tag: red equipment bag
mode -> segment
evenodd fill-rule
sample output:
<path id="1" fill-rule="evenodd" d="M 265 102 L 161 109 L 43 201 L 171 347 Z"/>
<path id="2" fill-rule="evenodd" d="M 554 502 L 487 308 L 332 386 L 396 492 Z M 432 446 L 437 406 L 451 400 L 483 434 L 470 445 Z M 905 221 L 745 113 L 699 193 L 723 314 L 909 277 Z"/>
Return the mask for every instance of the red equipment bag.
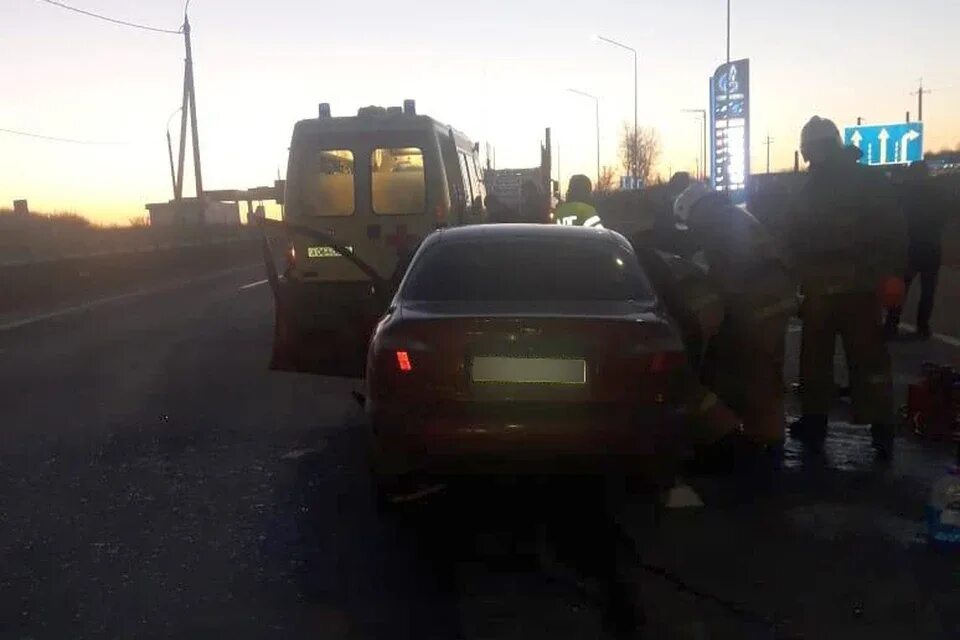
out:
<path id="1" fill-rule="evenodd" d="M 919 437 L 948 440 L 952 438 L 960 422 L 960 377 L 952 367 L 927 363 L 923 365 L 920 381 L 908 386 L 907 404 L 904 410 L 904 417 L 908 431 Z"/>

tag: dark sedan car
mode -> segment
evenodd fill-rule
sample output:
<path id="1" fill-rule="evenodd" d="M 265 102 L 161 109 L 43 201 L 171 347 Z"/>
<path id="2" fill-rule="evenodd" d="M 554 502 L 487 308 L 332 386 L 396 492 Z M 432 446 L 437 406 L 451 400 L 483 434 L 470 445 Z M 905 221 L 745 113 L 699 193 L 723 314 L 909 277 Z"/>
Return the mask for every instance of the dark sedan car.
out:
<path id="1" fill-rule="evenodd" d="M 367 414 L 372 428 L 374 468 L 385 479 L 416 471 L 447 473 L 599 471 L 620 463 L 640 474 L 674 457 L 681 445 L 680 378 L 687 361 L 679 332 L 657 299 L 627 239 L 609 230 L 541 225 L 485 225 L 438 231 L 426 239 L 416 254 L 392 304 L 371 338 L 367 364 Z"/>

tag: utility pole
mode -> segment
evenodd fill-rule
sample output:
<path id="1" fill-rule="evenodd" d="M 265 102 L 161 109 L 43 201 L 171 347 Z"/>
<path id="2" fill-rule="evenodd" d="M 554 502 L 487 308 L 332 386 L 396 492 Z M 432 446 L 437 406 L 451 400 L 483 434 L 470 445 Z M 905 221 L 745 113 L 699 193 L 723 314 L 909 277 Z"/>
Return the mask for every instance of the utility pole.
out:
<path id="1" fill-rule="evenodd" d="M 202 173 L 200 157 L 200 148 L 196 107 L 191 38 L 190 36 L 191 30 L 189 22 L 185 15 L 184 28 L 187 73 L 189 84 L 189 104 L 191 123 L 191 133 L 193 145 L 193 154 L 195 177 L 196 193 L 197 199 L 203 199 Z"/>
<path id="2" fill-rule="evenodd" d="M 183 29 L 185 49 L 184 83 L 181 110 L 181 124 L 177 173 L 175 183 L 175 199 L 179 201 L 183 196 L 183 177 L 187 132 L 187 118 L 191 121 L 190 133 L 192 141 L 192 145 L 196 195 L 198 200 L 202 200 L 203 196 L 202 168 L 201 162 L 194 80 L 191 35 L 191 30 L 188 18 L 185 13 Z"/>
<path id="3" fill-rule="evenodd" d="M 920 78 L 918 90 L 910 94 L 918 97 L 918 108 L 917 110 L 918 122 L 923 122 L 923 99 L 925 94 L 931 94 L 933 90 L 924 89 L 923 82 L 923 78 Z"/>
<path id="4" fill-rule="evenodd" d="M 770 175 L 771 169 L 771 146 L 774 141 L 768 133 L 764 143 L 766 147 L 766 173 Z"/>
<path id="5" fill-rule="evenodd" d="M 179 108 L 170 115 L 166 124 L 166 137 L 168 152 L 168 156 L 171 174 L 171 177 L 174 194 L 174 199 L 179 199 L 178 188 L 178 182 L 174 160 L 172 144 L 172 140 L 170 132 L 170 121 L 182 110 Z"/>

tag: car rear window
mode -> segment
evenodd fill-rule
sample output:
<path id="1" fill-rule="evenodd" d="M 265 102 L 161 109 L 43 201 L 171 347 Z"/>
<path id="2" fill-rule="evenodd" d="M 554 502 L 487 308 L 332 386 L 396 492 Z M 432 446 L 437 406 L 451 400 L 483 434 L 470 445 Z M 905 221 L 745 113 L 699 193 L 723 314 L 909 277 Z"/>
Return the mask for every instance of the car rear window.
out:
<path id="1" fill-rule="evenodd" d="M 506 240 L 492 238 L 488 241 L 468 242 L 440 242 L 422 253 L 413 264 L 401 295 L 404 299 L 420 301 L 507 301 L 524 300 L 547 301 L 618 301 L 652 299 L 652 291 L 633 254 L 604 242 L 583 242 L 524 239 Z"/>

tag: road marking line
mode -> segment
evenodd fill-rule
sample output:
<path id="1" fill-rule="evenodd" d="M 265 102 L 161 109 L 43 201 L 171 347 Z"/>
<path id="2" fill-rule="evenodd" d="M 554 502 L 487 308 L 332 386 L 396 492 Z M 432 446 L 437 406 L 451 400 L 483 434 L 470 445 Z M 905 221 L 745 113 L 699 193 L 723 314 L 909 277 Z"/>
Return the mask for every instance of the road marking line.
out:
<path id="1" fill-rule="evenodd" d="M 267 283 L 269 281 L 265 279 L 253 282 L 252 282 L 239 287 L 239 290 L 245 290 L 253 288 Z"/>
<path id="2" fill-rule="evenodd" d="M 932 337 L 937 340 L 955 348 L 960 348 L 960 339 L 940 333 L 933 333 Z M 902 324 L 900 325 L 909 331 L 914 332 L 917 330 L 915 326 L 907 324 Z"/>
<path id="3" fill-rule="evenodd" d="M 71 307 L 40 314 L 2 324 L 0 324 L 0 332 L 3 332 L 24 327 L 48 320 L 79 313 L 115 302 L 126 300 L 152 294 L 161 293 L 226 276 L 233 273 L 251 269 L 260 263 L 251 263 L 243 266 L 222 270 L 192 278 L 186 281 L 164 285 L 149 289 L 143 289 L 119 295 L 98 299 Z"/>

